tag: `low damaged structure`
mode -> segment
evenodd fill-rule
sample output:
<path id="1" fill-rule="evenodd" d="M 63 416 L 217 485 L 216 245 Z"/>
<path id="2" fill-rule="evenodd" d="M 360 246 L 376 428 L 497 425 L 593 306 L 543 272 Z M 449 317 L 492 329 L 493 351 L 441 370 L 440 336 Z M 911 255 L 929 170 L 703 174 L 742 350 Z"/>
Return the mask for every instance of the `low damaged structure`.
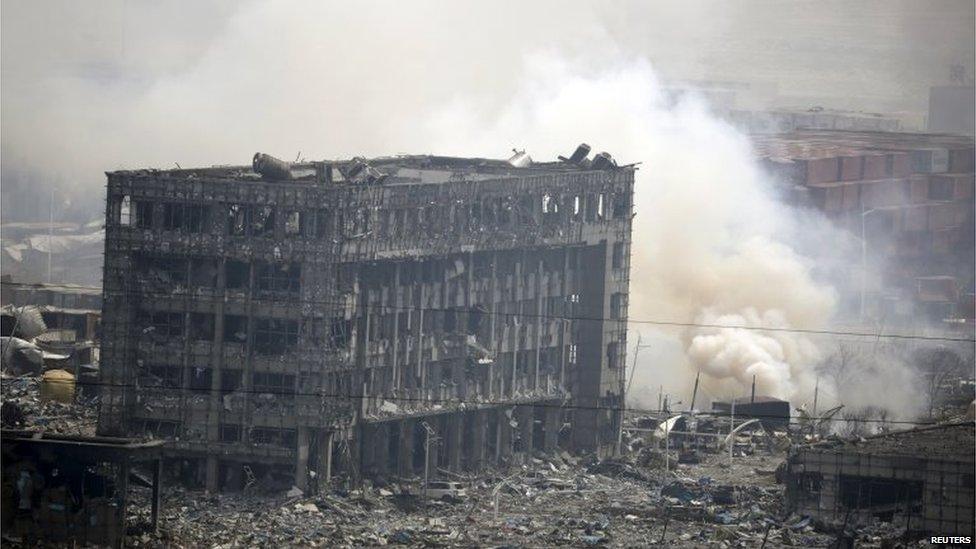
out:
<path id="1" fill-rule="evenodd" d="M 184 476 L 204 481 L 210 489 L 240 487 L 267 475 L 308 489 L 339 472 L 352 476 L 401 477 L 472 470 L 558 446 L 608 455 L 616 445 L 624 367 L 634 167 L 617 165 L 605 152 L 588 159 L 588 145 L 557 162 L 535 163 L 523 152 L 507 160 L 418 156 L 291 164 L 258 153 L 251 166 L 188 170 L 112 172 L 108 174 L 102 354 L 103 395 L 99 432 L 172 439 L 167 452 L 179 462 Z"/>
<path id="2" fill-rule="evenodd" d="M 878 435 L 855 441 L 830 441 L 804 447 L 794 451 L 787 461 L 787 502 L 791 511 L 828 522 L 850 524 L 875 518 L 894 523 L 913 532 L 925 532 L 942 536 L 972 536 L 974 511 L 974 423 L 968 422 L 940 425 Z"/>
<path id="3" fill-rule="evenodd" d="M 94 544 L 99 546 L 122 547 L 127 527 L 127 511 L 131 488 L 138 483 L 151 490 L 148 529 L 155 530 L 160 513 L 161 491 L 161 441 L 143 441 L 105 437 L 88 437 L 50 434 L 34 431 L 3 429 L 2 434 L 3 484 L 2 512 L 5 541 L 15 541 L 31 547 L 40 542 Z"/>

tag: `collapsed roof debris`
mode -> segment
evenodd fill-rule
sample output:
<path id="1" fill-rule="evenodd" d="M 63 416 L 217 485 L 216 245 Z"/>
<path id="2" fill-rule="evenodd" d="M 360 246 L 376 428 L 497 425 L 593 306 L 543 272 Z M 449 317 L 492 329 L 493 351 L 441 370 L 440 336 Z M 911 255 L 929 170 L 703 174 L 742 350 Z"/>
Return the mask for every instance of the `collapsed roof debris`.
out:
<path id="1" fill-rule="evenodd" d="M 253 170 L 267 180 L 287 180 L 292 178 L 291 169 L 291 164 L 273 157 L 259 152 L 254 155 L 252 163 Z"/>

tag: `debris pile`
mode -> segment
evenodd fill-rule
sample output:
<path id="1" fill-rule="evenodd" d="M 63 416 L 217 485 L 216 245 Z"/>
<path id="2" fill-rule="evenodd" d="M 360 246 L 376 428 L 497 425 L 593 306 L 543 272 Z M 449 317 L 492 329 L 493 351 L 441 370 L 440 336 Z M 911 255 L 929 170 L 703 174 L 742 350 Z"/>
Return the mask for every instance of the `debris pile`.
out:
<path id="1" fill-rule="evenodd" d="M 97 420 L 97 399 L 88 399 L 76 396 L 68 402 L 49 397 L 42 397 L 42 376 L 36 375 L 9 376 L 4 373 L 0 379 L 3 401 L 1 414 L 4 428 L 39 430 L 53 433 L 90 436 L 94 436 Z M 58 393 L 60 386 L 55 388 L 54 393 Z"/>
<path id="2" fill-rule="evenodd" d="M 739 459 L 732 468 L 723 467 L 725 456 L 709 456 L 702 466 L 679 466 L 673 474 L 643 468 L 628 460 L 595 461 L 586 466 L 574 456 L 560 455 L 530 458 L 527 464 L 507 471 L 490 472 L 467 482 L 467 498 L 452 501 L 424 500 L 416 495 L 416 487 L 396 484 L 308 496 L 295 489 L 275 495 L 244 493 L 211 495 L 172 487 L 165 496 L 160 532 L 132 532 L 128 542 L 138 547 L 181 546 L 239 547 L 284 545 L 345 547 L 398 545 L 408 547 L 539 546 L 581 546 L 631 547 L 664 544 L 678 546 L 754 547 L 766 540 L 768 545 L 826 546 L 837 538 L 838 532 L 820 528 L 807 517 L 782 516 L 782 489 L 765 470 L 769 456 L 751 456 Z M 884 530 L 858 533 L 862 542 L 885 538 Z M 136 519 L 148 513 L 148 501 L 132 505 Z M 717 477 L 701 476 L 698 468 L 725 473 Z"/>

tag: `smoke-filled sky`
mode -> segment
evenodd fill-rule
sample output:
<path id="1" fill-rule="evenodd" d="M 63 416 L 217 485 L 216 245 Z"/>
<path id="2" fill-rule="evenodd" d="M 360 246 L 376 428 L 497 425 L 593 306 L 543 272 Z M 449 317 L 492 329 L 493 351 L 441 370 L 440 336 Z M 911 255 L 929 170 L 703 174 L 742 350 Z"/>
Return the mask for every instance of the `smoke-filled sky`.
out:
<path id="1" fill-rule="evenodd" d="M 29 194 L 12 193 L 26 178 L 32 190 L 53 182 L 76 190 L 67 197 L 90 208 L 101 186 L 101 171 L 123 167 L 243 163 L 258 149 L 290 158 L 300 153 L 310 158 L 431 150 L 413 128 L 441 106 L 457 100 L 481 100 L 481 116 L 488 120 L 518 92 L 526 57 L 547 51 L 591 71 L 625 56 L 647 60 L 662 79 L 728 82 L 751 86 L 751 99 L 785 105 L 924 112 L 929 85 L 949 82 L 950 65 L 961 63 L 972 76 L 974 12 L 972 1 L 879 0 L 866 2 L 749 0 L 745 1 L 625 2 L 270 2 L 264 1 L 166 2 L 111 0 L 97 2 L 4 0 L 2 4 L 2 146 L 5 192 L 3 213 L 7 220 L 34 214 Z M 565 136 L 562 148 L 586 135 Z"/>
<path id="2" fill-rule="evenodd" d="M 950 65 L 961 65 L 972 76 L 974 11 L 972 0 L 921 3 L 911 0 L 860 2 L 750 0 L 738 2 L 219 2 L 2 2 L 2 199 L 4 220 L 46 219 L 50 185 L 59 188 L 59 214 L 89 219 L 99 216 L 106 169 L 246 164 L 255 151 L 312 159 L 409 153 L 431 153 L 504 157 L 515 146 L 544 161 L 569 152 L 582 140 L 627 162 L 642 162 L 636 200 L 632 317 L 694 322 L 819 328 L 831 321 L 837 290 L 815 267 L 837 261 L 844 245 L 821 246 L 831 228 L 806 219 L 805 232 L 819 236 L 817 243 L 800 236 L 796 215 L 776 202 L 768 181 L 752 160 L 747 139 L 709 113 L 709 106 L 693 98 L 672 105 L 663 90 L 682 81 L 724 82 L 740 90 L 742 107 L 797 106 L 921 113 L 926 109 L 928 86 L 949 83 Z M 806 338 L 741 330 L 702 330 L 662 336 L 641 358 L 639 385 L 645 393 L 661 383 L 683 387 L 698 368 L 711 375 L 713 392 L 744 384 L 755 374 L 762 391 L 785 397 L 807 397 L 813 384 L 812 368 L 826 351 Z"/>

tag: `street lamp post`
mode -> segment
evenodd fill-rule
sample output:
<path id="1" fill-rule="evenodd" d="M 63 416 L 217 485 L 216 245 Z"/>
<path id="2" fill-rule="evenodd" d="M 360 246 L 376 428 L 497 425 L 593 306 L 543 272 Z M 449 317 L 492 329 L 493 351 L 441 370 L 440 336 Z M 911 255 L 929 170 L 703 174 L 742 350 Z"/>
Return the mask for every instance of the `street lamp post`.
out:
<path id="1" fill-rule="evenodd" d="M 863 326 L 865 315 L 865 305 L 867 285 L 867 272 L 866 255 L 867 251 L 866 240 L 866 232 L 865 228 L 866 222 L 866 216 L 878 210 L 874 209 L 869 209 L 861 212 L 861 265 L 862 269 L 861 278 L 860 305 L 859 318 Z"/>
<path id="2" fill-rule="evenodd" d="M 424 466 L 423 493 L 425 506 L 427 502 L 429 482 L 430 458 L 430 444 L 432 440 L 436 440 L 436 433 L 432 426 L 427 421 L 422 421 L 421 425 L 425 431 L 424 450 Z"/>

